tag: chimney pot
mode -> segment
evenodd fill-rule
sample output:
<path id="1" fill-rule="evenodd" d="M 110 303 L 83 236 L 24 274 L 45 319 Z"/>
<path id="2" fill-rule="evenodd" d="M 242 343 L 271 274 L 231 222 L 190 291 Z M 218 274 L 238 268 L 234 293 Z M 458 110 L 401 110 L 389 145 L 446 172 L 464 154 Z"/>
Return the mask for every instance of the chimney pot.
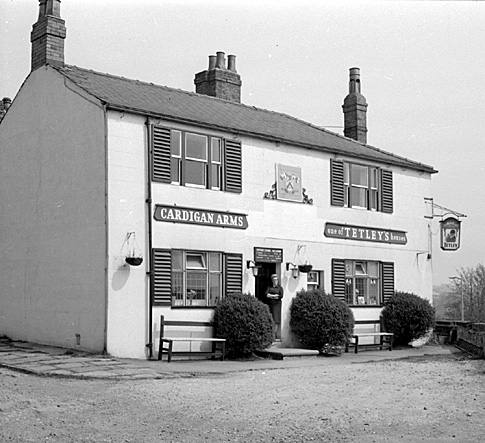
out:
<path id="1" fill-rule="evenodd" d="M 214 69 L 215 69 L 216 65 L 216 56 L 214 55 L 210 55 L 209 58 L 209 65 L 208 70 L 210 71 Z"/>
<path id="2" fill-rule="evenodd" d="M 236 68 L 236 56 L 234 55 L 228 55 L 228 70 L 233 72 L 236 73 L 237 73 Z"/>
<path id="3" fill-rule="evenodd" d="M 6 97 L 4 97 L 2 101 L 3 103 L 3 108 L 6 112 L 10 106 L 12 101 L 10 98 Z"/>
<path id="4" fill-rule="evenodd" d="M 226 69 L 225 64 L 225 59 L 224 57 L 225 53 L 223 52 L 217 52 L 216 55 L 217 55 L 216 68 L 223 69 L 225 70 Z"/>

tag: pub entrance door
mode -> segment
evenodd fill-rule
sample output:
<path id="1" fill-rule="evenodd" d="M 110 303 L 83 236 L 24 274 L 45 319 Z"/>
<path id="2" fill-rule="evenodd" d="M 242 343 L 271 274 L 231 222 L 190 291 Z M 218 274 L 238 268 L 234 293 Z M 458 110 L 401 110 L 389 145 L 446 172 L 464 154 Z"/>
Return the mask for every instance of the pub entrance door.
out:
<path id="1" fill-rule="evenodd" d="M 267 301 L 265 293 L 267 288 L 272 284 L 271 279 L 271 275 L 276 273 L 276 263 L 263 263 L 259 262 L 261 263 L 256 263 L 259 268 L 258 276 L 256 277 L 255 286 L 255 292 L 256 298 L 265 303 Z"/>

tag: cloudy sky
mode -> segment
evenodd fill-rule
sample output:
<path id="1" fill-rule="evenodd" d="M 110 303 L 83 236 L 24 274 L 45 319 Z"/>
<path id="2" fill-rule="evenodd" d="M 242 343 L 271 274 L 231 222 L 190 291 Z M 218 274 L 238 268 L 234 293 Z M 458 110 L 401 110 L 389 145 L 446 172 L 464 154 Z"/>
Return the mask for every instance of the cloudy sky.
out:
<path id="1" fill-rule="evenodd" d="M 207 69 L 209 56 L 219 51 L 236 55 L 237 70 L 242 77 L 242 103 L 286 113 L 342 134 L 343 116 L 341 106 L 348 89 L 349 67 L 361 68 L 362 92 L 368 103 L 368 144 L 432 166 L 440 172 L 433 177 L 433 197 L 436 204 L 468 216 L 462 219 L 462 246 L 457 252 L 441 251 L 439 245 L 439 216 L 430 221 L 433 238 L 433 271 L 435 284 L 444 283 L 462 267 L 472 267 L 485 261 L 484 245 L 485 213 L 485 54 L 483 48 L 485 37 L 485 2 L 313 1 L 278 1 L 112 0 L 62 0 L 61 15 L 66 22 L 65 62 L 94 70 L 192 91 L 195 73 Z M 38 0 L 0 0 L 0 96 L 13 98 L 30 70 L 30 32 L 38 14 Z"/>

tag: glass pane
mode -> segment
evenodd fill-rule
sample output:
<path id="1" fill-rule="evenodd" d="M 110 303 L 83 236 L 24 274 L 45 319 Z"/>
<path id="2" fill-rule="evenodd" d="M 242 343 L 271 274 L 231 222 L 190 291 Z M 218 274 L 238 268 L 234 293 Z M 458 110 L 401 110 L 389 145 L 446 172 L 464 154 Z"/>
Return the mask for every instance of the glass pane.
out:
<path id="1" fill-rule="evenodd" d="M 183 255 L 182 251 L 179 251 L 176 250 L 172 251 L 172 269 L 175 270 L 183 270 Z"/>
<path id="2" fill-rule="evenodd" d="M 185 164 L 185 184 L 190 184 L 204 186 L 204 188 L 206 184 L 205 179 L 205 168 L 206 164 L 202 162 L 192 161 L 187 160 Z"/>
<path id="3" fill-rule="evenodd" d="M 355 304 L 353 297 L 353 279 L 351 278 L 346 278 L 346 300 L 348 304 Z"/>
<path id="4" fill-rule="evenodd" d="M 352 185 L 364 186 L 367 187 L 368 185 L 368 167 L 357 165 L 352 165 L 351 168 L 351 177 Z"/>
<path id="5" fill-rule="evenodd" d="M 345 263 L 345 275 L 348 276 L 353 276 L 353 262 L 349 260 L 346 260 Z"/>
<path id="6" fill-rule="evenodd" d="M 352 187 L 351 190 L 351 203 L 352 207 L 356 207 L 367 208 L 367 189 L 365 188 L 360 188 Z"/>
<path id="7" fill-rule="evenodd" d="M 367 278 L 356 278 L 355 281 L 355 293 L 356 291 L 357 304 L 366 304 L 367 290 Z"/>
<path id="8" fill-rule="evenodd" d="M 375 168 L 371 168 L 370 171 L 370 187 L 376 189 L 377 189 L 377 169 Z"/>
<path id="9" fill-rule="evenodd" d="M 206 269 L 205 256 L 205 254 L 201 254 L 187 253 L 186 258 L 186 268 L 189 269 Z"/>
<path id="10" fill-rule="evenodd" d="M 210 253 L 209 256 L 209 270 L 211 271 L 220 272 L 221 270 L 221 254 L 217 253 Z"/>
<path id="11" fill-rule="evenodd" d="M 358 275 L 367 275 L 366 268 L 366 264 L 362 262 L 357 262 L 355 265 L 355 274 Z"/>
<path id="12" fill-rule="evenodd" d="M 170 143 L 171 149 L 171 155 L 173 156 L 180 157 L 181 155 L 181 132 L 179 131 L 172 130 L 171 133 L 171 139 Z"/>
<path id="13" fill-rule="evenodd" d="M 307 274 L 307 283 L 317 283 L 318 285 L 318 272 L 314 271 L 312 271 Z"/>
<path id="14" fill-rule="evenodd" d="M 183 272 L 172 272 L 172 306 L 183 306 L 184 302 L 183 297 Z"/>
<path id="15" fill-rule="evenodd" d="M 180 184 L 180 159 L 176 157 L 172 157 L 171 160 L 171 179 L 172 183 L 175 183 Z"/>
<path id="16" fill-rule="evenodd" d="M 349 184 L 349 169 L 350 165 L 348 163 L 344 163 L 344 184 Z"/>
<path id="17" fill-rule="evenodd" d="M 185 157 L 187 158 L 200 160 L 207 161 L 207 137 L 195 134 L 187 133 L 186 136 Z"/>
<path id="18" fill-rule="evenodd" d="M 370 279 L 369 280 L 369 304 L 375 305 L 380 304 L 379 295 L 379 288 L 378 279 L 374 279 L 372 278 Z"/>
<path id="19" fill-rule="evenodd" d="M 186 306 L 206 306 L 207 278 L 207 274 L 199 272 L 191 272 L 187 271 L 187 301 Z"/>
<path id="20" fill-rule="evenodd" d="M 211 167 L 211 188 L 214 189 L 220 189 L 220 181 L 221 169 L 220 165 L 216 164 L 212 164 Z"/>
<path id="21" fill-rule="evenodd" d="M 221 280 L 222 282 L 222 275 L 213 273 L 209 275 L 209 300 L 208 305 L 212 306 L 216 305 L 221 298 L 222 290 Z"/>
<path id="22" fill-rule="evenodd" d="M 221 140 L 219 139 L 212 138 L 211 141 L 211 159 L 212 163 L 221 163 Z"/>
<path id="23" fill-rule="evenodd" d="M 371 190 L 370 193 L 370 202 L 369 206 L 371 210 L 377 210 L 377 191 L 375 190 Z"/>
<path id="24" fill-rule="evenodd" d="M 371 277 L 375 277 L 377 278 L 379 274 L 378 273 L 378 263 L 376 262 L 368 262 L 368 275 Z"/>

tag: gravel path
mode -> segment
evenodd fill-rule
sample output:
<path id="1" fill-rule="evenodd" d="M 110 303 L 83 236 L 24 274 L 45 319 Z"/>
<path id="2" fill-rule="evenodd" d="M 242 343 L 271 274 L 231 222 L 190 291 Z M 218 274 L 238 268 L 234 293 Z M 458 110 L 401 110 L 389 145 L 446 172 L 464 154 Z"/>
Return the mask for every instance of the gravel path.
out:
<path id="1" fill-rule="evenodd" d="M 322 358 L 319 366 L 256 371 L 215 376 L 136 381 L 89 381 L 35 377 L 0 368 L 0 442 L 7 442 L 308 442 L 312 441 L 339 442 L 482 442 L 485 429 L 485 361 L 445 356 L 437 356 L 370 363 L 327 364 L 328 359 Z"/>

